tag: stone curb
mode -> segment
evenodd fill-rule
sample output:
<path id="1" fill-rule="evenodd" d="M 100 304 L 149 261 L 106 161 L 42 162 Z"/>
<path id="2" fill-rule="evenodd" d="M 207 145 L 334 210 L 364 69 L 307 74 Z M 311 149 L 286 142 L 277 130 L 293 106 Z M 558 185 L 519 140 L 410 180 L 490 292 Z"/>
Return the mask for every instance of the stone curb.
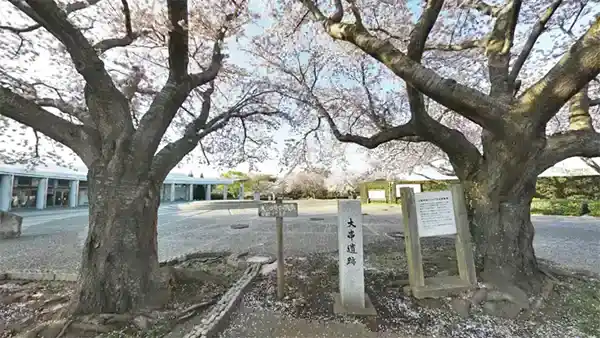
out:
<path id="1" fill-rule="evenodd" d="M 261 264 L 254 264 L 246 269 L 244 274 L 222 297 L 217 304 L 212 307 L 200 324 L 195 326 L 190 332 L 186 334 L 183 338 L 214 338 L 225 328 L 231 315 L 235 310 L 241 300 L 244 293 L 250 284 L 258 274 L 262 266 Z"/>

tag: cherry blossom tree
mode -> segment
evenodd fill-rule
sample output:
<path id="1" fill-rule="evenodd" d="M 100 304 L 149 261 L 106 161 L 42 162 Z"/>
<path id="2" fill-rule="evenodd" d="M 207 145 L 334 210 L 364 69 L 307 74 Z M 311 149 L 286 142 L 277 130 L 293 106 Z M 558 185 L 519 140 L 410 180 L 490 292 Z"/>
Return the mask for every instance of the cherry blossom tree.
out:
<path id="1" fill-rule="evenodd" d="M 430 0 L 411 3 L 407 1 L 335 0 L 330 2 L 307 0 L 288 0 L 270 6 L 274 22 L 268 33 L 255 40 L 255 54 L 270 71 L 268 75 L 276 87 L 302 110 L 299 133 L 303 135 L 319 127 L 322 133 L 329 131 L 338 141 L 357 144 L 370 149 L 393 144 L 405 146 L 408 141 L 419 147 L 432 143 L 439 151 L 431 160 L 443 152 L 462 184 L 468 201 L 472 232 L 476 245 L 477 263 L 483 276 L 493 276 L 532 290 L 539 286 L 540 276 L 533 246 L 534 229 L 530 219 L 530 204 L 534 194 L 537 175 L 561 160 L 575 156 L 591 157 L 600 155 L 600 135 L 595 131 L 589 108 L 598 104 L 592 84 L 600 70 L 600 24 L 598 3 L 594 1 L 567 1 L 473 0 L 459 1 Z"/>
<path id="2" fill-rule="evenodd" d="M 49 0 L 1 0 L 0 38 L 2 42 L 0 74 L 0 134 L 6 137 L 18 136 L 11 129 L 32 128 L 35 139 L 52 140 L 72 150 L 88 167 L 90 205 L 89 230 L 82 256 L 78 287 L 74 296 L 71 313 L 123 313 L 160 301 L 168 288 L 167 280 L 173 278 L 160 269 L 157 254 L 157 211 L 160 201 L 160 187 L 168 172 L 200 144 L 200 152 L 211 154 L 223 160 L 232 158 L 242 160 L 253 150 L 265 151 L 260 144 L 279 126 L 279 101 L 272 91 L 256 81 L 240 66 L 228 61 L 227 47 L 243 36 L 252 15 L 245 2 L 240 0 L 184 1 L 169 0 L 162 3 L 120 0 L 55 1 Z M 38 150 L 38 144 L 25 135 L 29 143 L 23 150 Z"/>

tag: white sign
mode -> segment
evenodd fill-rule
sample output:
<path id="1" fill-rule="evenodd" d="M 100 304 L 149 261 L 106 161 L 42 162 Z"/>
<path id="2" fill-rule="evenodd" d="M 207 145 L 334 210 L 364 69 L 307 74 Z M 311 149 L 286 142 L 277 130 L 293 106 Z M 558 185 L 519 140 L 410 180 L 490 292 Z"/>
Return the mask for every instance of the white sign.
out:
<path id="1" fill-rule="evenodd" d="M 339 276 L 341 303 L 345 306 L 351 308 L 365 308 L 364 258 L 363 247 L 363 226 L 360 200 L 338 200 L 338 239 L 339 261 Z"/>
<path id="2" fill-rule="evenodd" d="M 298 203 L 285 203 L 281 204 L 271 203 L 263 203 L 259 205 L 258 213 L 260 217 L 298 217 Z"/>
<path id="3" fill-rule="evenodd" d="M 369 190 L 368 193 L 368 198 L 372 200 L 386 200 L 385 191 L 386 190 Z"/>
<path id="4" fill-rule="evenodd" d="M 396 196 L 399 197 L 401 196 L 400 188 L 412 188 L 414 193 L 420 193 L 421 191 L 421 185 L 419 184 L 397 184 L 396 187 Z"/>
<path id="5" fill-rule="evenodd" d="M 452 196 L 450 191 L 440 191 L 436 192 L 424 192 L 415 194 L 416 212 L 418 225 L 419 237 L 441 236 L 446 235 L 456 234 L 456 224 Z"/>

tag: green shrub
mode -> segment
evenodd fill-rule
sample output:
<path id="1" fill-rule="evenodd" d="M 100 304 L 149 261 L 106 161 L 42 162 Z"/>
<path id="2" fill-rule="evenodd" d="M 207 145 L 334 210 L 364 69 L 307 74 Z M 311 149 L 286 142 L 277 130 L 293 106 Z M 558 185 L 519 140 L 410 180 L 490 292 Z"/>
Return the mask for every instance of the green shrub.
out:
<path id="1" fill-rule="evenodd" d="M 552 215 L 575 216 L 580 216 L 582 203 L 587 200 L 563 199 L 536 199 L 531 202 L 531 211 L 533 214 Z M 591 216 L 600 216 L 600 201 L 588 201 L 588 208 L 589 206 Z"/>
<path id="2" fill-rule="evenodd" d="M 600 176 L 575 176 L 571 177 L 542 177 L 538 178 L 536 188 L 536 198 L 545 199 L 586 199 L 595 200 L 600 199 Z"/>

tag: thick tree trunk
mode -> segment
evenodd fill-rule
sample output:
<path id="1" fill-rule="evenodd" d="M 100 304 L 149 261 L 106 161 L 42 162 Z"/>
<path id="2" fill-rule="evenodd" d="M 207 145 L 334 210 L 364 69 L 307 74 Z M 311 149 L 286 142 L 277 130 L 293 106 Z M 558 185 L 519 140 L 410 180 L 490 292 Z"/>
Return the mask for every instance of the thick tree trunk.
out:
<path id="1" fill-rule="evenodd" d="M 533 291 L 539 287 L 539 274 L 533 246 L 534 228 L 531 222 L 530 205 L 535 192 L 536 176 L 530 174 L 528 179 L 523 177 L 528 174 L 521 171 L 508 171 L 499 164 L 495 169 L 499 175 L 482 175 L 478 181 L 470 181 L 465 183 L 466 192 L 469 202 L 471 229 L 476 247 L 477 264 L 480 271 L 480 276 L 497 279 L 501 278 L 503 282 L 512 283 L 526 290 Z"/>
<path id="2" fill-rule="evenodd" d="M 125 164 L 112 169 L 100 165 L 90 168 L 88 175 L 90 203 L 89 230 L 83 253 L 78 288 L 74 296 L 71 310 L 74 314 L 97 313 L 122 313 L 142 307 L 153 305 L 164 300 L 166 293 L 166 285 L 160 275 L 157 253 L 157 212 L 160 200 L 159 193 L 159 182 L 153 182 L 147 172 L 140 172 L 140 168 L 131 168 L 132 164 Z"/>

